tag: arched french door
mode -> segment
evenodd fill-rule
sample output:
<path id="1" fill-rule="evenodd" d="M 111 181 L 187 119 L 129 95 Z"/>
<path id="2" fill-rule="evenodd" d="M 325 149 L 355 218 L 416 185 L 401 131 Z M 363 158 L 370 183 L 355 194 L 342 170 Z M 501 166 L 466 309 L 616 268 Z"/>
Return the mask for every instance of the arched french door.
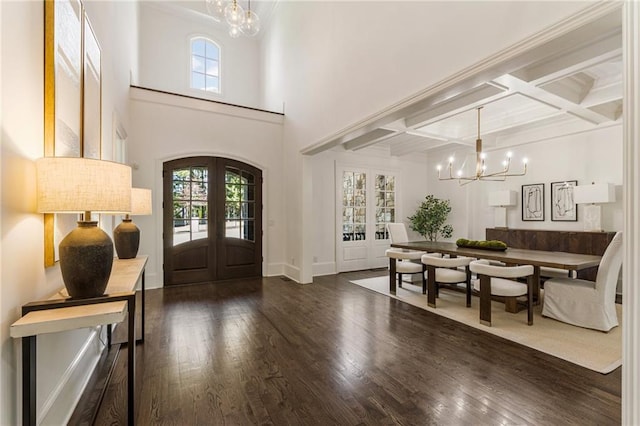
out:
<path id="1" fill-rule="evenodd" d="M 203 156 L 183 158 L 163 163 L 163 213 L 164 281 L 165 285 L 196 283 L 228 279 L 261 276 L 262 266 L 262 170 L 241 162 L 224 158 Z"/>

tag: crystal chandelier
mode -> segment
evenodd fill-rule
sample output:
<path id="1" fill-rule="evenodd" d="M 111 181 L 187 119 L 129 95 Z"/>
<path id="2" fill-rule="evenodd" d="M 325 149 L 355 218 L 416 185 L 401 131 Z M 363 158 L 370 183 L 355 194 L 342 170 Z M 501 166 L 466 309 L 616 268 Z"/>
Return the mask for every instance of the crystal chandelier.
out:
<path id="1" fill-rule="evenodd" d="M 241 35 L 252 36 L 256 36 L 260 29 L 260 18 L 251 8 L 250 0 L 248 3 L 248 9 L 245 11 L 236 0 L 205 0 L 208 13 L 211 15 L 216 22 L 226 22 L 229 30 L 229 35 L 234 39 Z"/>
<path id="2" fill-rule="evenodd" d="M 478 122 L 477 126 L 478 130 L 476 144 L 476 169 L 474 175 L 463 175 L 462 169 L 458 170 L 455 177 L 453 173 L 453 166 L 454 158 L 450 156 L 447 168 L 448 170 L 448 176 L 442 176 L 442 169 L 441 165 L 437 165 L 438 177 L 439 180 L 457 180 L 461 186 L 472 182 L 481 180 L 496 181 L 504 181 L 508 177 L 525 175 L 527 171 L 527 159 L 523 158 L 523 171 L 519 173 L 509 173 L 512 153 L 508 152 L 505 159 L 502 163 L 503 169 L 499 171 L 488 173 L 486 169 L 487 167 L 485 163 L 486 154 L 482 152 L 482 140 L 480 137 L 480 111 L 483 107 L 477 107 L 478 117 Z"/>

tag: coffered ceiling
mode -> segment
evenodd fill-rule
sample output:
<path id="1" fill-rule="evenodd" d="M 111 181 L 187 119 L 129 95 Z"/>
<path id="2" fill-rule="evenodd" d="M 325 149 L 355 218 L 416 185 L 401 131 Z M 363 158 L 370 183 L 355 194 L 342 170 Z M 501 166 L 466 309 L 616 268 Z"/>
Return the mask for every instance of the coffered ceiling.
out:
<path id="1" fill-rule="evenodd" d="M 476 108 L 481 107 L 480 133 L 485 151 L 540 141 L 618 124 L 622 118 L 622 61 L 621 14 L 619 9 L 606 16 L 534 49 L 523 53 L 492 69 L 481 72 L 439 92 L 349 129 L 338 136 L 321 141 L 305 150 L 304 154 L 313 154 L 329 149 L 356 151 L 371 147 L 388 150 L 391 155 L 399 156 L 464 148 L 474 149 L 478 131 Z M 207 14 L 204 0 L 182 1 L 160 2 L 164 7 L 190 14 L 192 18 L 212 20 Z M 264 0 L 250 3 L 260 16 L 266 32 L 276 1 Z"/>
<path id="2" fill-rule="evenodd" d="M 618 124 L 622 118 L 622 58 L 620 13 L 618 11 L 595 22 L 500 65 L 499 69 L 489 70 L 448 89 L 392 113 L 334 139 L 324 141 L 306 152 L 311 154 L 328 149 L 341 149 L 355 151 L 374 146 L 388 149 L 391 155 L 400 156 L 422 152 L 457 149 L 466 146 L 473 151 L 478 131 L 477 108 L 482 106 L 480 130 L 485 151 L 534 142 Z"/>

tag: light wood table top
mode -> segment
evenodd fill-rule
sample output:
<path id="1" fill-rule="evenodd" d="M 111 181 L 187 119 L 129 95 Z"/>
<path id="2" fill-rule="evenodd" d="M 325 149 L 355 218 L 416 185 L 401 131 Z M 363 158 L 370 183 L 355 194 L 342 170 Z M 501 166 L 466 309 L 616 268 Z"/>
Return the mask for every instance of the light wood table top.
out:
<path id="1" fill-rule="evenodd" d="M 115 301 L 104 303 L 89 304 L 81 306 L 59 307 L 52 309 L 41 310 L 29 312 L 11 325 L 10 330 L 11 337 L 17 338 L 41 334 L 58 332 L 90 327 L 105 324 L 112 324 L 122 322 L 126 316 L 127 310 L 127 301 Z M 105 297 L 112 295 L 135 291 L 136 285 L 148 260 L 148 256 L 142 255 L 132 259 L 114 259 L 113 267 L 105 293 Z M 66 289 L 62 289 L 45 301 L 53 303 L 70 300 Z"/>

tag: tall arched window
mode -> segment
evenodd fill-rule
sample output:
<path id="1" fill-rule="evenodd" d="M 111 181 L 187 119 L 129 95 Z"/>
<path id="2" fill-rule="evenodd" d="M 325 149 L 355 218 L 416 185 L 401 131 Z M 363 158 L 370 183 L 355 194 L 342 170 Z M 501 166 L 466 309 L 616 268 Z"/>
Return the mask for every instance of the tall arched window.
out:
<path id="1" fill-rule="evenodd" d="M 191 40 L 191 79 L 190 88 L 215 93 L 220 93 L 220 50 L 217 44 L 207 39 L 198 37 Z"/>

